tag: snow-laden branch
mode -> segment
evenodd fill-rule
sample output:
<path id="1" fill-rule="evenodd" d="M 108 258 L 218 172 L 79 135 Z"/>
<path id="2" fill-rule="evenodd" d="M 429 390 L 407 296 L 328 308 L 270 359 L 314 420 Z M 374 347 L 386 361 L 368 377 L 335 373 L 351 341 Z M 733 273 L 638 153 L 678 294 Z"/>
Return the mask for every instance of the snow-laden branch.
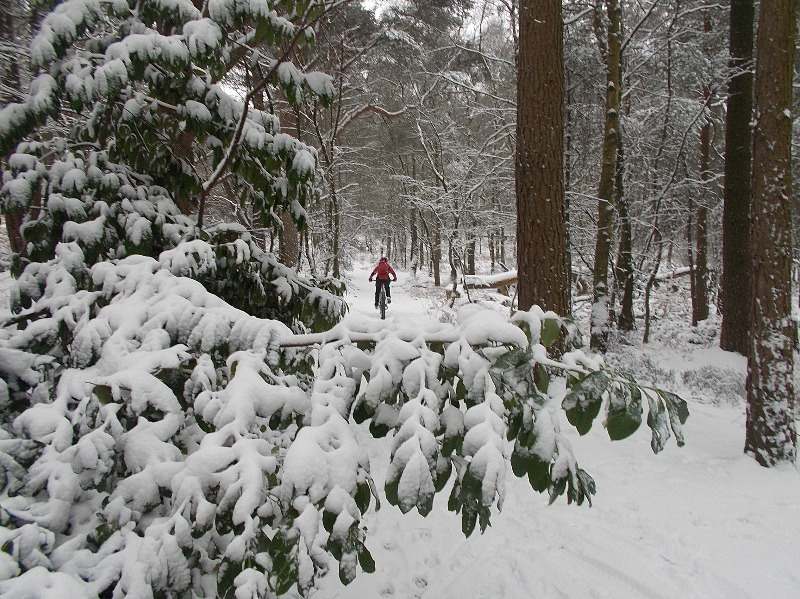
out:
<path id="1" fill-rule="evenodd" d="M 371 112 L 389 118 L 397 117 L 405 113 L 409 107 L 407 106 L 395 111 L 391 111 L 379 106 L 373 104 L 367 103 L 352 109 L 345 114 L 341 119 L 339 126 L 339 131 L 344 129 L 355 120 L 366 113 Z"/>

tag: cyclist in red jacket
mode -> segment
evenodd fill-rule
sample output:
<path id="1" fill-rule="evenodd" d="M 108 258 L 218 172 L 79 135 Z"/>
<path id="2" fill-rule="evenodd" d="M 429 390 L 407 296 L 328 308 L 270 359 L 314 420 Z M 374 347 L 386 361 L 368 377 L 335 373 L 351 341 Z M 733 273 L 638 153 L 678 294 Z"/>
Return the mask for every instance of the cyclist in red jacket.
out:
<path id="1" fill-rule="evenodd" d="M 385 289 L 387 299 L 387 303 L 391 303 L 390 290 L 390 274 L 393 281 L 397 281 L 397 275 L 390 265 L 386 257 L 381 257 L 378 263 L 372 272 L 369 278 L 370 283 L 374 277 L 376 281 L 375 298 L 375 308 L 378 307 L 379 296 L 381 287 L 383 285 Z"/>

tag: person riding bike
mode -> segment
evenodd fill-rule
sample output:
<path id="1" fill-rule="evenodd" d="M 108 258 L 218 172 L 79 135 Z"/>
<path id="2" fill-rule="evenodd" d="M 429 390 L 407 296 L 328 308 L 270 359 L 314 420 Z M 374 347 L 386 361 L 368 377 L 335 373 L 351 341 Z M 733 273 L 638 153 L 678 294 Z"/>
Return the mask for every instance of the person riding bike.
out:
<path id="1" fill-rule="evenodd" d="M 397 275 L 390 265 L 387 257 L 381 257 L 378 263 L 372 272 L 368 280 L 372 282 L 374 277 L 376 281 L 375 298 L 375 308 L 378 309 L 379 298 L 381 286 L 384 287 L 387 299 L 387 303 L 391 303 L 390 288 L 390 274 L 393 281 L 397 281 Z"/>

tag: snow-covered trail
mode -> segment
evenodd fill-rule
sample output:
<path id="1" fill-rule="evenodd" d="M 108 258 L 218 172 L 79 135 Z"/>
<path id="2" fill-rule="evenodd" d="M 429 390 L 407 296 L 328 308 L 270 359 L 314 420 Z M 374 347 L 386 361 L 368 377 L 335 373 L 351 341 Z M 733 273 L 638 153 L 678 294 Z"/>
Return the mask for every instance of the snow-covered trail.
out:
<path id="1" fill-rule="evenodd" d="M 366 514 L 367 543 L 377 563 L 376 574 L 360 574 L 350 586 L 342 587 L 334 568 L 312 596 L 316 599 L 375 598 L 477 599 L 584 598 L 745 598 L 796 599 L 800 594 L 800 476 L 794 467 L 765 470 L 743 455 L 744 417 L 742 408 L 718 407 L 693 403 L 686 428 L 687 446 L 678 449 L 672 441 L 660 455 L 653 455 L 649 446 L 650 434 L 644 426 L 630 439 L 612 444 L 599 422 L 583 439 L 564 421 L 564 429 L 570 430 L 578 459 L 599 483 L 593 508 L 568 506 L 563 499 L 548 507 L 546 497 L 533 492 L 525 479 L 516 479 L 508 468 L 507 495 L 503 512 L 493 514 L 491 528 L 466 540 L 461 533 L 460 516 L 446 511 L 448 489 L 436 496 L 433 512 L 425 519 L 414 512 L 403 516 L 398 509 L 385 503 L 380 511 Z M 407 273 L 398 272 L 401 281 L 393 289 L 393 302 L 386 326 L 426 319 L 430 300 L 423 297 L 423 291 L 410 285 Z M 372 286 L 366 281 L 370 270 L 361 264 L 351 275 L 351 318 L 375 318 Z M 362 442 L 369 448 L 375 482 L 382 489 L 389 449 L 386 440 L 373 440 L 363 426 Z"/>
<path id="2" fill-rule="evenodd" d="M 411 320 L 416 320 L 426 314 L 430 305 L 430 301 L 418 294 L 421 287 L 415 284 L 411 279 L 409 273 L 398 271 L 398 281 L 391 284 L 391 295 L 392 303 L 388 306 L 386 327 L 407 326 Z M 374 307 L 374 299 L 375 283 L 368 280 L 371 271 L 374 265 L 366 263 L 357 263 L 347 275 L 348 290 L 346 299 L 350 309 L 347 320 L 379 319 L 379 315 Z"/>

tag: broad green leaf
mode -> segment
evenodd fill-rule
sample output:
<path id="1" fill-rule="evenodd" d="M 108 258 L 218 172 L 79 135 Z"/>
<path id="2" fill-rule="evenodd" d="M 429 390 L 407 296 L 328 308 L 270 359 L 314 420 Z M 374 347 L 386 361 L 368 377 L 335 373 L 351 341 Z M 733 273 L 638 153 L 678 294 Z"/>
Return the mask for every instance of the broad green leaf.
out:
<path id="1" fill-rule="evenodd" d="M 478 512 L 478 507 L 476 503 L 475 505 L 464 505 L 462 515 L 462 532 L 467 538 L 471 535 L 475 528 L 477 522 Z"/>
<path id="2" fill-rule="evenodd" d="M 562 407 L 565 411 L 569 422 L 576 428 L 581 435 L 585 434 L 591 429 L 592 423 L 599 413 L 602 403 L 603 395 L 612 381 L 607 374 L 601 371 L 595 371 L 586 376 L 579 384 L 575 385 L 562 402 Z"/>
<path id="3" fill-rule="evenodd" d="M 325 510 L 323 511 L 322 522 L 324 527 L 326 531 L 330 533 L 333 529 L 333 527 L 337 518 L 337 514 Z"/>
<path id="4" fill-rule="evenodd" d="M 479 510 L 479 524 L 481 533 L 484 533 L 487 527 L 491 525 L 490 520 L 490 512 L 489 508 L 484 507 Z"/>
<path id="5" fill-rule="evenodd" d="M 501 371 L 513 368 L 530 362 L 533 356 L 525 349 L 515 348 L 500 356 L 496 359 L 492 365 L 493 368 Z"/>
<path id="6" fill-rule="evenodd" d="M 544 492 L 549 486 L 551 482 L 550 475 L 550 461 L 545 461 L 535 454 L 532 454 L 529 462 L 528 475 L 528 479 L 531 486 L 537 492 Z"/>
<path id="7" fill-rule="evenodd" d="M 641 391 L 637 385 L 622 383 L 612 385 L 610 392 L 610 398 L 606 423 L 606 427 L 611 440 L 618 440 L 625 439 L 636 431 L 641 424 L 642 414 Z"/>
<path id="8" fill-rule="evenodd" d="M 654 453 L 659 453 L 664 447 L 670 436 L 670 431 L 668 415 L 663 402 L 660 396 L 653 397 L 649 394 L 647 394 L 649 409 L 647 420 L 648 425 L 652 431 L 651 447 Z"/>
<path id="9" fill-rule="evenodd" d="M 529 469 L 530 457 L 530 450 L 520 444 L 519 440 L 517 440 L 514 447 L 510 460 L 513 472 L 515 476 L 520 477 L 525 476 Z"/>
<path id="10" fill-rule="evenodd" d="M 277 596 L 278 595 L 286 594 L 297 581 L 297 573 L 296 566 L 292 567 L 292 562 L 287 561 L 282 567 L 275 569 L 275 588 Z"/>
<path id="11" fill-rule="evenodd" d="M 356 405 L 353 414 L 353 418 L 356 423 L 361 423 L 374 415 L 375 410 L 375 406 L 371 405 L 362 397 L 361 397 L 356 400 Z"/>
<path id="12" fill-rule="evenodd" d="M 398 487 L 399 479 L 392 481 L 386 481 L 384 490 L 387 500 L 391 505 L 398 505 L 399 501 L 398 494 Z"/>
<path id="13" fill-rule="evenodd" d="M 434 486 L 437 493 L 443 490 L 450 478 L 452 471 L 452 463 L 449 458 L 439 454 L 437 461 L 436 476 L 434 480 Z"/>
<path id="14" fill-rule="evenodd" d="M 553 481 L 550 487 L 550 495 L 549 504 L 554 503 L 557 498 L 564 493 L 567 483 L 567 476 L 560 478 Z"/>
<path id="15" fill-rule="evenodd" d="M 369 550 L 365 547 L 363 543 L 359 543 L 358 559 L 359 563 L 362 569 L 367 573 L 374 573 L 376 569 L 375 562 Z"/>
<path id="16" fill-rule="evenodd" d="M 546 368 L 542 364 L 536 363 L 534 366 L 534 381 L 538 390 L 545 395 L 548 391 L 550 378 Z"/>
<path id="17" fill-rule="evenodd" d="M 596 486 L 592 477 L 584 469 L 577 468 L 575 475 L 569 477 L 568 486 L 568 503 L 574 502 L 578 505 L 582 505 L 585 499 L 591 508 L 591 495 L 596 493 Z"/>
<path id="18" fill-rule="evenodd" d="M 370 505 L 371 493 L 367 482 L 357 483 L 356 493 L 354 499 L 358 507 L 362 514 L 366 513 Z"/>
<path id="19" fill-rule="evenodd" d="M 112 402 L 113 398 L 111 388 L 107 385 L 95 385 L 93 391 L 93 392 L 99 403 L 104 405 Z"/>
<path id="20" fill-rule="evenodd" d="M 355 579 L 356 575 L 356 565 L 358 562 L 360 557 L 357 552 L 351 549 L 343 554 L 339 564 L 339 577 L 341 582 L 345 585 L 347 585 Z"/>
<path id="21" fill-rule="evenodd" d="M 658 395 L 664 400 L 669 417 L 670 424 L 678 446 L 683 446 L 685 442 L 682 429 L 682 425 L 688 420 L 689 412 L 687 402 L 675 394 L 665 391 L 659 390 Z"/>
<path id="22" fill-rule="evenodd" d="M 540 342 L 544 347 L 549 347 L 560 338 L 561 330 L 561 324 L 559 320 L 554 318 L 546 318 L 541 320 L 541 329 Z"/>

